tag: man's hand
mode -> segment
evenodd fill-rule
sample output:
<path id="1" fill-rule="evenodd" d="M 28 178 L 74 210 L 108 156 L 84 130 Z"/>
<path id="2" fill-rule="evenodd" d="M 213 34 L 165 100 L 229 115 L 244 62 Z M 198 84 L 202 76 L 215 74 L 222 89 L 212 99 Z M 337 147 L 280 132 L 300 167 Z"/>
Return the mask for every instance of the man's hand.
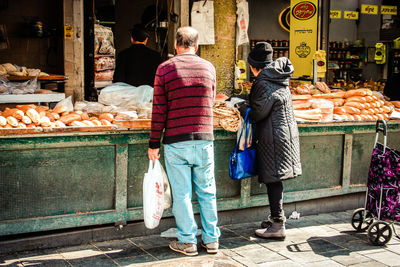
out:
<path id="1" fill-rule="evenodd" d="M 160 158 L 159 149 L 160 148 L 154 149 L 149 148 L 148 150 L 148 154 L 149 160 L 152 160 L 153 161 Z"/>

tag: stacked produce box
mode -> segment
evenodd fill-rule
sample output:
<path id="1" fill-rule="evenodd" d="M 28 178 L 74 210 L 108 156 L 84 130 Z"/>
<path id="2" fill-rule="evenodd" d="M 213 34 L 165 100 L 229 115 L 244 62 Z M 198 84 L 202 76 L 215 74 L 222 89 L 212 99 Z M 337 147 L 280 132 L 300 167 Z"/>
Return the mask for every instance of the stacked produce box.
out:
<path id="1" fill-rule="evenodd" d="M 94 48 L 95 54 L 94 68 L 95 72 L 95 81 L 113 81 L 113 75 L 115 67 L 115 53 L 113 33 L 111 28 L 96 24 L 95 25 L 95 50 Z"/>

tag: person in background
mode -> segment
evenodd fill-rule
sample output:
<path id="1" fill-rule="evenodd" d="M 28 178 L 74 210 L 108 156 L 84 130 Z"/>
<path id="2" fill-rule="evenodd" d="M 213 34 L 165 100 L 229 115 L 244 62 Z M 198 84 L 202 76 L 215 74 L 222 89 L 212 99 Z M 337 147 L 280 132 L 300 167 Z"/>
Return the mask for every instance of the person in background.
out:
<path id="1" fill-rule="evenodd" d="M 400 83 L 400 73 L 393 73 L 393 74 L 389 76 L 385 85 L 384 90 L 384 95 L 385 95 L 390 98 L 391 101 L 399 101 L 400 99 L 400 87 L 399 89 Z"/>
<path id="2" fill-rule="evenodd" d="M 255 133 L 253 142 L 256 148 L 256 159 L 259 182 L 266 184 L 270 208 L 270 215 L 267 220 L 263 221 L 261 225 L 262 229 L 256 230 L 255 234 L 260 237 L 264 238 L 283 239 L 286 237 L 285 228 L 285 223 L 286 219 L 284 215 L 283 204 L 283 180 L 294 178 L 302 174 L 300 158 L 299 131 L 293 113 L 291 93 L 289 89 L 289 80 L 294 70 L 293 66 L 288 58 L 282 57 L 274 61 L 272 60 L 273 50 L 270 44 L 266 42 L 258 42 L 248 55 L 248 61 L 251 70 L 255 77 L 249 96 L 247 101 L 239 103 L 239 110 L 243 118 L 249 106 L 251 109 L 249 113 L 250 122 L 255 125 Z"/>
<path id="3" fill-rule="evenodd" d="M 149 35 L 143 26 L 136 24 L 131 31 L 131 46 L 118 54 L 116 61 L 116 66 L 113 79 L 113 82 L 123 82 L 133 86 L 148 85 L 153 86 L 155 75 L 158 65 L 162 62 L 160 54 L 147 47 L 146 46 Z"/>
<path id="4" fill-rule="evenodd" d="M 217 226 L 218 222 L 216 200 L 216 189 L 214 173 L 213 120 L 213 103 L 216 93 L 216 71 L 212 64 L 196 55 L 198 48 L 198 31 L 191 27 L 182 27 L 177 30 L 175 44 L 176 56 L 163 63 L 158 67 L 154 84 L 154 92 L 151 127 L 148 154 L 150 160 L 159 159 L 160 140 L 163 133 L 164 155 L 166 168 L 172 191 L 173 201 L 173 206 L 172 210 L 177 224 L 177 240 L 170 243 L 169 247 L 173 250 L 189 256 L 198 255 L 196 234 L 198 227 L 194 218 L 192 206 L 192 182 L 199 204 L 202 229 L 202 245 L 211 255 L 218 252 L 220 231 Z"/>

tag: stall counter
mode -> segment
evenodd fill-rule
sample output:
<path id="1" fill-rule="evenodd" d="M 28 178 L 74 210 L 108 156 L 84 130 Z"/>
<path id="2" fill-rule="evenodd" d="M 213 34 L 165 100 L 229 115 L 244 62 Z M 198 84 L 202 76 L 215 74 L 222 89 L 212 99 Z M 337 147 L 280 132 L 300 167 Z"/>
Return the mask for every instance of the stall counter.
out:
<path id="1" fill-rule="evenodd" d="M 149 130 L 140 130 L 113 129 L 109 131 L 97 132 L 53 132 L 19 135 L 0 136 L 0 184 L 2 192 L 0 196 L 0 236 L 111 223 L 120 224 L 143 219 L 142 198 L 142 181 L 148 166 L 147 154 Z M 299 124 L 303 175 L 295 179 L 286 181 L 285 188 L 284 202 L 288 203 L 356 193 L 365 191 L 365 186 L 371 154 L 375 137 L 375 122 L 348 123 Z M 215 170 L 219 211 L 239 209 L 268 205 L 265 187 L 260 188 L 256 177 L 235 182 L 229 178 L 228 168 L 229 156 L 236 143 L 236 134 L 216 127 L 215 132 Z M 389 121 L 388 126 L 388 146 L 400 150 L 400 121 Z M 200 208 L 194 198 L 194 209 L 197 214 Z M 169 209 L 164 212 L 164 217 L 172 216 L 172 211 Z"/>

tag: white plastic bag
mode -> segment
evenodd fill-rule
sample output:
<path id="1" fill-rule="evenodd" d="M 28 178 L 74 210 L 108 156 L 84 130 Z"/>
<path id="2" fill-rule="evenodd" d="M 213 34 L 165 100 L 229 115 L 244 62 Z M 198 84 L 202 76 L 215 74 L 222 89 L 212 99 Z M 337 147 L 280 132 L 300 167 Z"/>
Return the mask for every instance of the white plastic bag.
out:
<path id="1" fill-rule="evenodd" d="M 138 87 L 132 86 L 126 83 L 118 82 L 110 85 L 101 90 L 98 100 L 101 103 L 105 105 L 114 105 L 120 107 L 136 106 L 141 107 L 145 106 L 152 101 L 153 95 L 153 87 L 146 85 L 142 85 Z"/>
<path id="2" fill-rule="evenodd" d="M 72 97 L 70 96 L 66 98 L 57 103 L 55 107 L 62 106 L 64 106 L 68 109 L 65 111 L 73 111 L 74 109 L 74 107 L 72 103 Z"/>
<path id="3" fill-rule="evenodd" d="M 237 16 L 236 35 L 236 46 L 240 46 L 240 45 L 249 43 L 249 40 L 247 30 L 248 32 L 249 19 L 248 2 L 245 0 L 236 0 L 237 11 L 236 12 Z"/>
<path id="4" fill-rule="evenodd" d="M 143 184 L 143 208 L 144 220 L 145 226 L 149 229 L 153 229 L 158 226 L 164 210 L 165 204 L 164 182 L 167 176 L 160 163 L 159 160 L 149 161 L 149 168 L 147 173 L 145 174 Z"/>
<path id="5" fill-rule="evenodd" d="M 199 33 L 199 37 L 198 44 L 201 45 L 208 45 L 215 44 L 214 29 L 214 1 L 206 1 L 202 0 L 204 1 L 199 1 L 193 2 L 191 13 L 191 26 L 196 29 Z"/>

